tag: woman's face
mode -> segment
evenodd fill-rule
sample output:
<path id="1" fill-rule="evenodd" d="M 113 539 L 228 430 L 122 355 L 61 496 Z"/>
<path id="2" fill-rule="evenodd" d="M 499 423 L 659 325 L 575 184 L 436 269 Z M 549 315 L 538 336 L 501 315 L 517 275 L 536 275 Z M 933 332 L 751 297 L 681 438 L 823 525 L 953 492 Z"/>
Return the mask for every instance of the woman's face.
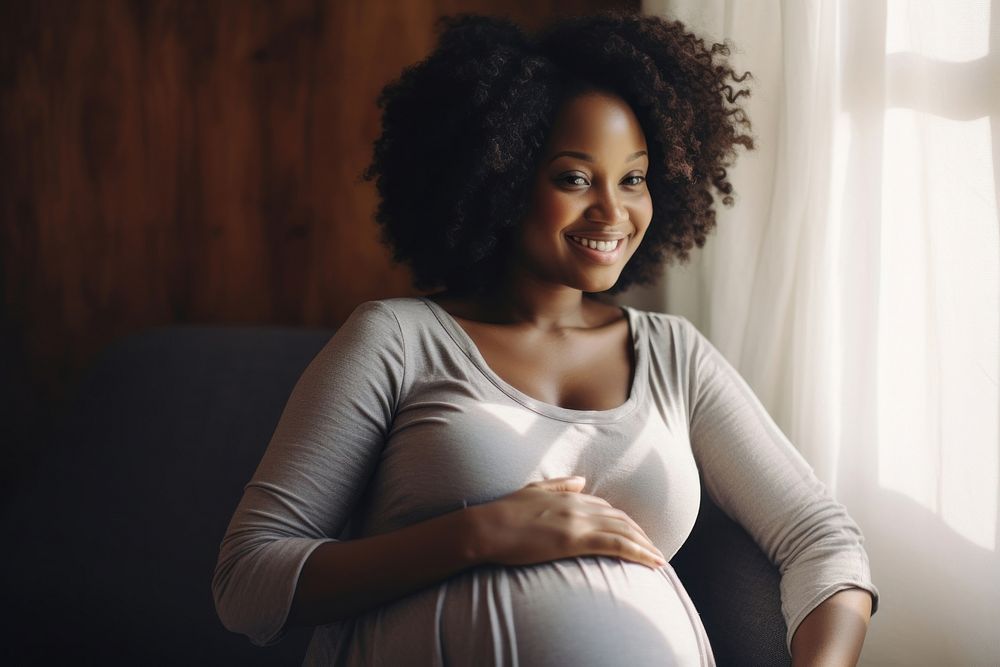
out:
<path id="1" fill-rule="evenodd" d="M 649 162 L 646 142 L 637 118 L 624 100 L 609 93 L 589 92 L 569 100 L 558 113 L 535 178 L 531 204 L 519 230 L 517 265 L 540 281 L 564 285 L 586 292 L 601 292 L 612 287 L 640 243 L 652 217 L 652 202 L 645 180 Z"/>

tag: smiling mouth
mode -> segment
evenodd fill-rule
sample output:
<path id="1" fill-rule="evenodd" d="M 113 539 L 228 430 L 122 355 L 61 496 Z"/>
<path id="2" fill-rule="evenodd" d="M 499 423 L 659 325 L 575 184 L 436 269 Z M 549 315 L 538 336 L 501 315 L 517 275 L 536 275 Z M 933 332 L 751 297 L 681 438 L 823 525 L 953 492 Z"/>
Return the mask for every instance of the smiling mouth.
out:
<path id="1" fill-rule="evenodd" d="M 600 252 L 614 252 L 625 239 L 617 239 L 604 241 L 569 235 L 568 237 L 574 242 L 579 245 Z"/>
<path id="2" fill-rule="evenodd" d="M 622 256 L 627 245 L 628 237 L 603 241 L 568 235 L 564 236 L 570 245 L 574 248 L 577 253 L 591 262 L 602 265 L 611 265 L 617 263 Z"/>

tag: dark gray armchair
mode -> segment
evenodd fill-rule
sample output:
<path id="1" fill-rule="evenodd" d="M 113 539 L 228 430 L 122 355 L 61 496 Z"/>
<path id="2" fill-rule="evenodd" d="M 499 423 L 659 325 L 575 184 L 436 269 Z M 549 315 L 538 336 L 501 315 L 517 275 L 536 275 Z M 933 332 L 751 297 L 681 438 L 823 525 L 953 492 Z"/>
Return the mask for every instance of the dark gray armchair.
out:
<path id="1" fill-rule="evenodd" d="M 253 474 L 298 376 L 332 334 L 329 330 L 232 327 L 173 327 L 153 330 L 123 339 L 104 351 L 75 392 L 75 398 L 48 438 L 34 468 L 9 490 L 2 509 L 4 598 L 10 618 L 2 623 L 8 636 L 0 649 L 4 664 L 256 664 L 299 665 L 312 630 L 295 628 L 275 647 L 256 648 L 244 637 L 226 631 L 215 614 L 210 585 L 219 545 L 245 484 Z M 692 537 L 672 562 L 699 610 L 720 664 L 788 665 L 776 571 L 742 529 L 705 499 Z"/>

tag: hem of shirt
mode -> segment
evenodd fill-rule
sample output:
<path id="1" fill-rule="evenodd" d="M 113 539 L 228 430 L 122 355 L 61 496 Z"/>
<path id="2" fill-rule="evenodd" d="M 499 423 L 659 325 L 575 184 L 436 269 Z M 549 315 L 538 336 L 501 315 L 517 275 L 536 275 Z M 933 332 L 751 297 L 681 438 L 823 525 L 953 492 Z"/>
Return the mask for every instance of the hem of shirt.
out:
<path id="1" fill-rule="evenodd" d="M 340 541 L 333 538 L 322 538 L 316 540 L 305 549 L 301 554 L 293 574 L 291 578 L 292 584 L 289 588 L 288 594 L 284 606 L 284 612 L 279 622 L 279 629 L 277 633 L 269 639 L 261 643 L 252 642 L 259 647 L 266 647 L 275 645 L 279 642 L 286 636 L 288 631 L 287 624 L 288 616 L 290 612 L 298 582 L 303 568 L 306 561 L 313 551 L 321 545 L 327 543 Z"/>
<path id="2" fill-rule="evenodd" d="M 792 639 L 802 621 L 818 606 L 838 592 L 852 588 L 858 588 L 864 590 L 872 595 L 872 616 L 877 610 L 879 594 L 873 583 L 860 581 L 846 581 L 828 586 L 815 595 L 809 603 L 803 606 L 788 625 L 786 636 L 786 647 L 789 655 L 791 656 Z"/>

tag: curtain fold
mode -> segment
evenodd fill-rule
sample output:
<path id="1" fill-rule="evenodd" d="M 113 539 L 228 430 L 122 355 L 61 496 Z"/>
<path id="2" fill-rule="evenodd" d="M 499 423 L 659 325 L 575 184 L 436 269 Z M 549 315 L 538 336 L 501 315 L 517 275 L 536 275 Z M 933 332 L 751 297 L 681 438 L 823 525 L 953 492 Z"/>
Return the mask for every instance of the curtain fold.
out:
<path id="1" fill-rule="evenodd" d="M 1000 6 L 989 0 L 759 0 L 645 0 L 644 11 L 682 20 L 709 41 L 733 40 L 732 64 L 754 75 L 748 109 L 758 150 L 740 155 L 730 174 L 737 196 L 735 208 L 718 207 L 718 228 L 689 265 L 669 267 L 661 284 L 632 290 L 618 300 L 639 307 L 684 315 L 706 334 L 748 381 L 784 431 L 863 529 L 882 601 L 866 642 L 861 664 L 1000 664 L 1000 555 L 998 545 L 1000 493 L 1000 243 L 998 211 L 1000 155 Z"/>

